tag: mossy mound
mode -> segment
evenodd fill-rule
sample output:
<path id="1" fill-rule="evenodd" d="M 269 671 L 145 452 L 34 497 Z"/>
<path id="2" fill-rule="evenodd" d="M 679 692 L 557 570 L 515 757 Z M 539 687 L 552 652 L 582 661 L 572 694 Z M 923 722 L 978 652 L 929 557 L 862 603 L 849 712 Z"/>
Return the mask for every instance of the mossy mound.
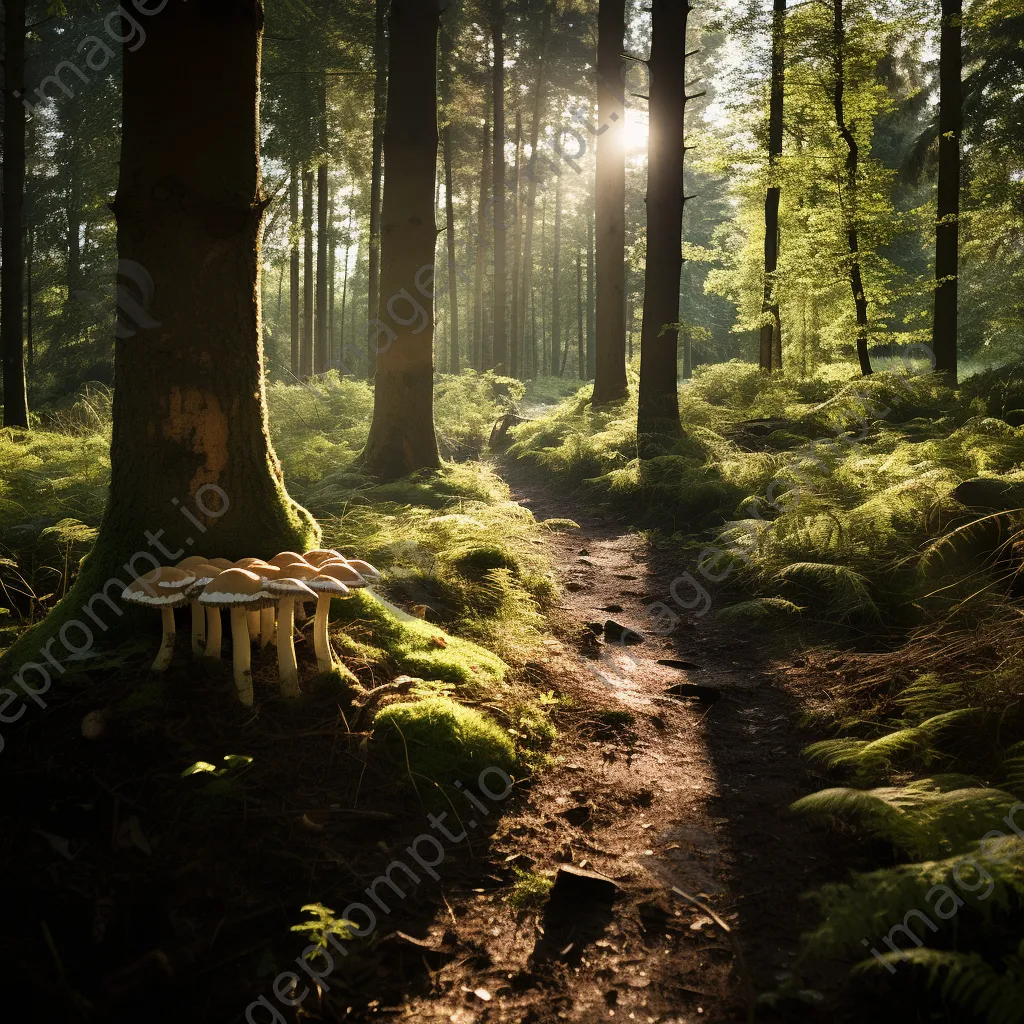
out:
<path id="1" fill-rule="evenodd" d="M 375 735 L 382 740 L 387 750 L 401 761 L 405 761 L 415 777 L 422 776 L 442 786 L 474 778 L 485 768 L 496 767 L 509 772 L 517 762 L 514 747 L 505 731 L 494 721 L 475 709 L 461 705 L 444 696 L 435 696 L 412 702 L 392 704 L 382 709 L 375 718 Z"/>
<path id="2" fill-rule="evenodd" d="M 451 559 L 452 567 L 462 575 L 471 579 L 481 579 L 489 572 L 499 569 L 505 569 L 517 575 L 519 574 L 519 562 L 515 555 L 498 545 L 472 546 L 455 553 Z"/>

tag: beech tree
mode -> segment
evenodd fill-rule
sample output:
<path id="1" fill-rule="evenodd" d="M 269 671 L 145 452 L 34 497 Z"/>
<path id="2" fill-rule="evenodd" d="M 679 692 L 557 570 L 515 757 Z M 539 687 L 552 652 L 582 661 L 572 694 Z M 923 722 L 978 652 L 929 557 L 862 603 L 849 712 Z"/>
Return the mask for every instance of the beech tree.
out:
<path id="1" fill-rule="evenodd" d="M 436 238 L 434 196 L 438 142 L 437 109 L 437 47 L 440 13 L 439 0 L 392 0 L 389 22 L 389 76 L 383 150 L 385 175 L 381 219 L 381 274 L 376 329 L 378 342 L 373 415 L 367 443 L 360 458 L 364 467 L 387 481 L 423 468 L 439 468 L 440 462 L 433 422 L 433 273 Z"/>

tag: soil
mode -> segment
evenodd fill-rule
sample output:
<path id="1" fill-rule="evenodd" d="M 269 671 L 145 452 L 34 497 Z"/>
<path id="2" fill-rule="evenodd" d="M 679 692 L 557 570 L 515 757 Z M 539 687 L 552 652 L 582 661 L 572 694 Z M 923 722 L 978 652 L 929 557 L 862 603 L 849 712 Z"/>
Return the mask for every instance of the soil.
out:
<path id="1" fill-rule="evenodd" d="M 9 1019 L 20 1021 L 241 1021 L 300 1021 L 546 1022 L 623 1020 L 662 1024 L 753 1020 L 755 999 L 788 984 L 799 996 L 755 1005 L 759 1022 L 863 1020 L 865 1009 L 837 999 L 836 976 L 806 974 L 799 962 L 799 934 L 814 922 L 814 910 L 800 894 L 844 872 L 838 839 L 787 812 L 792 801 L 825 781 L 808 774 L 799 752 L 812 737 L 796 725 L 806 704 L 778 638 L 729 628 L 675 604 L 672 582 L 691 568 L 673 549 L 656 547 L 643 535 L 603 525 L 506 465 L 515 496 L 541 519 L 573 518 L 581 528 L 544 534 L 562 587 L 545 656 L 525 668 L 534 684 L 563 698 L 556 720 L 561 732 L 550 769 L 518 786 L 500 818 L 470 819 L 473 831 L 437 870 L 379 916 L 378 928 L 330 973 L 293 1008 L 274 978 L 294 964 L 307 940 L 290 933 L 304 903 L 323 903 L 339 913 L 427 828 L 426 813 L 396 781 L 401 767 L 365 758 L 366 742 L 350 695 L 325 689 L 294 710 L 271 698 L 273 666 L 256 664 L 257 711 L 248 714 L 192 667 L 171 671 L 158 706 L 147 715 L 117 709 L 139 680 L 118 663 L 106 667 L 89 689 L 58 697 L 2 758 L 6 798 L 0 813 L 0 856 L 6 884 L 0 962 Z M 201 760 L 218 767 L 233 752 L 251 757 L 241 805 L 230 774 L 182 779 L 182 767 Z M 524 871 L 553 877 L 561 870 L 550 903 L 514 903 Z M 92 744 L 80 736 L 82 716 L 106 707 L 110 734 Z M 367 686 L 381 682 L 352 665 Z"/>

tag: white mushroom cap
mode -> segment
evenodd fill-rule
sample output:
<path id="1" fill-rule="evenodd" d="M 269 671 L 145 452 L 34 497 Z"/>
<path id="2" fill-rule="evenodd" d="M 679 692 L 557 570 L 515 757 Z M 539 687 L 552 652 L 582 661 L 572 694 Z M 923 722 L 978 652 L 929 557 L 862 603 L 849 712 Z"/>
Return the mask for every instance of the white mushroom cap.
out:
<path id="1" fill-rule="evenodd" d="M 320 566 L 320 576 L 330 576 L 352 588 L 359 588 L 367 585 L 365 578 L 354 568 L 343 560 L 326 562 Z"/>
<path id="2" fill-rule="evenodd" d="M 154 607 L 175 607 L 187 602 L 185 591 L 196 580 L 194 574 L 174 567 L 159 567 L 139 577 L 122 591 L 122 598 L 125 602 Z"/>
<path id="3" fill-rule="evenodd" d="M 308 581 L 308 587 L 317 592 L 318 595 L 325 594 L 340 596 L 344 596 L 350 592 L 349 588 L 345 583 L 330 575 L 326 574 L 322 574 Z"/>
<path id="4" fill-rule="evenodd" d="M 381 572 L 369 563 L 360 559 L 347 559 L 348 564 L 359 573 L 366 578 L 370 580 L 379 580 L 381 577 Z"/>
<path id="5" fill-rule="evenodd" d="M 300 580 L 292 578 L 277 578 L 265 582 L 264 589 L 271 594 L 279 598 L 288 597 L 304 597 L 308 599 L 314 599 L 318 596 L 307 584 Z"/>
<path id="6" fill-rule="evenodd" d="M 201 604 L 219 607 L 255 609 L 274 598 L 264 589 L 263 582 L 256 573 L 240 568 L 232 568 L 223 571 L 207 585 L 198 599 Z"/>

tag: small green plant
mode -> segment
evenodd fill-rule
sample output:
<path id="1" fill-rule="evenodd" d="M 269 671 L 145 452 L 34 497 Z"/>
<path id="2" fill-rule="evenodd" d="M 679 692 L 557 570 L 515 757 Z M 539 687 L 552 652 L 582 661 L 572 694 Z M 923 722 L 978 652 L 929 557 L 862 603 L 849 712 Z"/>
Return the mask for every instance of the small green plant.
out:
<path id="1" fill-rule="evenodd" d="M 518 912 L 527 912 L 540 910 L 548 900 L 553 884 L 553 878 L 538 872 L 515 868 L 515 880 L 510 891 L 505 898 L 506 902 Z"/>
<path id="2" fill-rule="evenodd" d="M 348 940 L 354 937 L 353 929 L 357 927 L 354 922 L 336 916 L 333 910 L 319 903 L 313 903 L 302 906 L 301 911 L 312 915 L 311 919 L 290 927 L 291 932 L 305 933 L 312 945 L 325 949 L 328 944 L 328 937 L 333 936 L 342 940 Z"/>

